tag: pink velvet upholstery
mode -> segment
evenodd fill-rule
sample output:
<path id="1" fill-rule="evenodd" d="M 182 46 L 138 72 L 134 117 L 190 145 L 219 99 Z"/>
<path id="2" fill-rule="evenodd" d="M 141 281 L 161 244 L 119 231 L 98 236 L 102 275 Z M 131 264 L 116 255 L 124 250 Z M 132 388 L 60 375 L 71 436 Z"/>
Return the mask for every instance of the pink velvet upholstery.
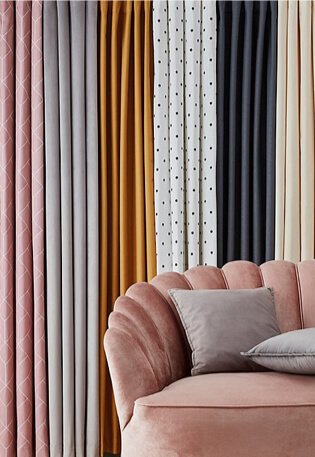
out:
<path id="1" fill-rule="evenodd" d="M 156 276 L 150 284 L 142 283 L 131 286 L 125 296 L 118 298 L 109 320 L 109 328 L 105 337 L 105 348 L 111 374 L 122 434 L 122 457 L 262 457 L 268 455 L 275 457 L 310 457 L 315 455 L 315 378 L 273 373 L 227 373 L 190 377 L 190 355 L 184 333 L 167 292 L 169 288 L 199 289 L 204 288 L 253 288 L 270 285 L 274 289 L 277 316 L 282 332 L 315 325 L 315 261 L 303 262 L 297 265 L 284 261 L 271 261 L 259 267 L 249 262 L 237 261 L 226 265 L 221 269 L 208 266 L 192 268 L 183 274 L 167 273 Z"/>

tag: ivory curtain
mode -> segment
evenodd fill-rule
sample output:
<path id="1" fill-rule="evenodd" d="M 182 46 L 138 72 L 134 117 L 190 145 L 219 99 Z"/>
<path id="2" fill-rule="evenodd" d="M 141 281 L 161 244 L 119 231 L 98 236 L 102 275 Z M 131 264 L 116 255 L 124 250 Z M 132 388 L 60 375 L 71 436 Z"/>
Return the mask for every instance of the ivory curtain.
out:
<path id="1" fill-rule="evenodd" d="M 217 77 L 218 82 L 217 101 L 217 110 L 218 144 L 217 148 L 218 264 L 221 266 L 228 261 L 239 259 L 250 260 L 260 264 L 275 257 L 275 191 L 276 93 L 277 71 L 277 2 L 232 1 L 234 2 L 217 2 L 218 16 Z"/>
<path id="2" fill-rule="evenodd" d="M 155 274 L 155 244 L 154 221 L 153 180 L 153 131 L 152 118 L 153 88 L 152 24 L 151 20 L 152 4 L 146 1 L 114 2 L 101 2 L 100 31 L 100 139 L 101 169 L 100 196 L 101 200 L 100 227 L 100 372 L 100 425 L 101 441 L 100 452 L 102 456 L 105 451 L 115 453 L 119 452 L 119 431 L 110 382 L 109 374 L 106 368 L 103 347 L 103 338 L 107 323 L 107 319 L 117 295 L 125 293 L 128 286 L 137 281 L 150 280 Z"/>
<path id="3" fill-rule="evenodd" d="M 314 165 L 314 108 L 315 86 L 315 44 L 314 40 L 315 26 L 315 9 L 314 2 L 292 1 L 279 3 L 278 45 L 277 122 L 276 175 L 276 258 L 295 261 L 315 258 L 314 242 L 315 230 L 314 212 L 315 208 L 314 198 L 315 192 Z"/>
<path id="4" fill-rule="evenodd" d="M 50 457 L 65 456 L 90 457 L 99 456 L 99 422 L 98 418 L 99 388 L 99 339 L 97 330 L 99 326 L 99 290 L 98 195 L 98 97 L 97 52 L 98 48 L 97 31 L 98 2 L 56 2 L 44 2 L 44 55 L 46 186 L 46 243 L 47 259 L 46 263 L 47 281 L 47 350 L 48 364 Z"/>
<path id="5" fill-rule="evenodd" d="M 1 233 L 0 258 L 0 455 L 4 457 L 27 456 L 45 457 L 49 455 L 46 368 L 45 300 L 44 257 L 45 250 L 44 205 L 43 93 L 42 56 L 42 2 L 0 2 L 1 25 L 0 60 L 1 83 L 0 88 L 0 141 L 1 147 L 0 168 L 1 203 L 0 221 Z"/>
<path id="6" fill-rule="evenodd" d="M 157 266 L 158 272 L 169 271 L 183 271 L 187 268 L 200 264 L 216 264 L 216 65 L 216 18 L 215 1 L 163 1 L 153 1 L 154 63 L 154 145 Z"/>

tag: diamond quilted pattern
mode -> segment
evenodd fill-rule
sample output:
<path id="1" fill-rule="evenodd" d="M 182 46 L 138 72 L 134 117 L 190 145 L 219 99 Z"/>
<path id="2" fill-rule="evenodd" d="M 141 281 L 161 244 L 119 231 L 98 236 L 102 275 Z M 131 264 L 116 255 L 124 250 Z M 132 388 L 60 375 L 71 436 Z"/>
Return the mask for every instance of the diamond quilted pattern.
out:
<path id="1" fill-rule="evenodd" d="M 42 1 L 27 2 L 1 2 L 0 70 L 1 74 L 0 97 L 1 108 L 0 127 L 1 154 L 0 171 L 1 200 L 0 231 L 1 238 L 0 253 L 0 442 L 0 456 L 7 457 L 48 456 L 47 393 L 45 355 L 44 248 L 44 207 L 43 92 L 42 49 Z"/>
<path id="2" fill-rule="evenodd" d="M 32 195 L 32 230 L 33 264 L 34 310 L 34 383 L 36 387 L 35 392 L 35 421 L 36 457 L 42 457 L 48 456 L 48 422 L 46 367 L 45 315 L 45 311 L 44 250 L 44 153 L 43 98 L 43 70 L 42 41 L 42 1 L 32 1 L 32 8 L 31 66 L 31 133 Z"/>
<path id="3" fill-rule="evenodd" d="M 0 456 L 9 457 L 16 455 L 15 448 L 15 432 L 16 428 L 15 415 L 15 363 L 14 308 L 14 199 L 14 71 L 14 53 L 13 49 L 14 43 L 14 8 L 12 2 L 1 2 L 0 69 L 1 78 L 0 93 L 0 102 L 1 106 L 0 115 L 0 143 L 1 147 L 0 180 L 1 191 L 0 232 L 1 239 L 0 252 L 0 378 Z"/>
<path id="4" fill-rule="evenodd" d="M 32 218 L 31 195 L 31 95 L 31 57 L 30 53 L 31 47 L 31 4 L 27 2 L 17 2 L 16 7 L 16 71 L 15 75 L 16 87 L 16 176 L 15 189 L 16 233 L 16 376 L 17 440 L 18 456 L 22 448 L 24 454 L 31 456 L 33 445 L 33 432 L 32 428 L 33 420 L 33 381 L 33 284 L 32 261 Z"/>

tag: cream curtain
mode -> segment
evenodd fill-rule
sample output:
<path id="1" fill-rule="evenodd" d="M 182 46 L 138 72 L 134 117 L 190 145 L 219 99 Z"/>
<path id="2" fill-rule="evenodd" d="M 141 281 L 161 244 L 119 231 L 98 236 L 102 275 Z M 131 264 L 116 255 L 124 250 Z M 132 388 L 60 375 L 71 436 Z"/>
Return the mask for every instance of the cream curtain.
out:
<path id="1" fill-rule="evenodd" d="M 314 195 L 315 191 L 314 172 L 314 139 L 315 49 L 314 37 L 315 23 L 315 6 L 313 2 L 303 1 L 292 1 L 288 2 L 279 2 L 278 27 L 278 70 L 277 93 L 277 127 L 276 150 L 276 258 L 295 261 L 314 258 Z"/>

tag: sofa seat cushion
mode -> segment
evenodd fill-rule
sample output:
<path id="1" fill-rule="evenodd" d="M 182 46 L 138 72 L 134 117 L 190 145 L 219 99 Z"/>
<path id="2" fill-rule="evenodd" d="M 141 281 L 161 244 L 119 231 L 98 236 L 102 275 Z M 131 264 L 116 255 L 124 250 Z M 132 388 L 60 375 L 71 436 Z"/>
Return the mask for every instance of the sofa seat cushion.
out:
<path id="1" fill-rule="evenodd" d="M 137 406 L 176 408 L 193 408 L 197 407 L 208 408 L 237 408 L 283 406 L 315 405 L 315 377 L 310 376 L 290 375 L 271 372 L 256 372 L 254 373 L 216 373 L 184 378 L 168 386 L 160 392 L 141 398 L 136 401 Z"/>
<path id="2" fill-rule="evenodd" d="M 210 374 L 185 378 L 170 385 L 158 393 L 140 398 L 135 402 L 134 415 L 124 431 L 123 437 L 128 454 L 122 453 L 123 457 L 217 457 L 265 457 L 266 455 L 274 457 L 315 457 L 315 377 L 269 372 L 256 372 L 254 373 L 226 373 Z"/>

